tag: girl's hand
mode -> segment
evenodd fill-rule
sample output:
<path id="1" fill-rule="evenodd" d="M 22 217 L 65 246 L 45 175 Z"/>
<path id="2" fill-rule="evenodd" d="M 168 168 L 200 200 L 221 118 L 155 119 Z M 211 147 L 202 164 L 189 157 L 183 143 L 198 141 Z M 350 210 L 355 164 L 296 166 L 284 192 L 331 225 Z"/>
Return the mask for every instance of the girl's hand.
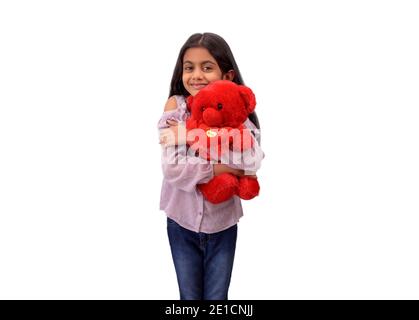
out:
<path id="1" fill-rule="evenodd" d="M 244 170 L 236 169 L 235 169 L 223 164 L 214 164 L 213 166 L 214 176 L 217 176 L 223 173 L 230 173 L 239 177 L 245 176 L 244 175 Z"/>
<path id="2" fill-rule="evenodd" d="M 223 173 L 230 173 L 237 176 L 238 177 L 246 177 L 250 178 L 257 179 L 256 173 L 254 172 L 246 172 L 243 170 L 239 169 L 235 169 L 223 164 L 214 164 L 213 167 L 214 172 L 214 176 L 217 176 Z"/>
<path id="3" fill-rule="evenodd" d="M 186 129 L 184 123 L 178 123 L 177 121 L 173 120 L 167 120 L 167 122 L 170 126 L 169 128 L 163 129 L 160 132 L 160 137 L 159 142 L 164 147 L 176 145 L 181 145 L 186 144 Z"/>
<path id="4" fill-rule="evenodd" d="M 255 171 L 246 171 L 245 169 L 244 174 L 244 176 L 250 178 L 257 179 L 257 176 Z"/>

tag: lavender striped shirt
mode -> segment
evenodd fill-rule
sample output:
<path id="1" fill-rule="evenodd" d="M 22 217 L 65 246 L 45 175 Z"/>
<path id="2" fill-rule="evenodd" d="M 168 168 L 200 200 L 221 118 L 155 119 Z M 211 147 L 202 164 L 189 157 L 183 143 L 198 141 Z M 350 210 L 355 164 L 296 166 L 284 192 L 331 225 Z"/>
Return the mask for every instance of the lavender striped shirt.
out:
<path id="1" fill-rule="evenodd" d="M 213 204 L 205 200 L 195 185 L 207 182 L 213 178 L 213 163 L 197 157 L 190 158 L 187 152 L 187 146 L 178 146 L 176 147 L 167 147 L 162 149 L 162 159 L 163 179 L 160 202 L 160 209 L 165 211 L 168 217 L 172 219 L 185 228 L 196 232 L 213 233 L 224 230 L 236 224 L 243 215 L 243 212 L 240 198 L 236 196 L 220 204 Z M 229 164 L 231 167 L 255 172 L 259 167 L 264 154 L 256 140 L 255 139 L 254 147 L 245 154 L 243 156 L 241 163 Z M 168 128 L 167 120 L 176 120 L 179 122 L 184 122 L 189 115 L 184 96 L 175 96 L 177 101 L 177 108 L 171 111 L 165 112 L 158 123 L 158 129 Z M 257 130 L 250 120 L 246 120 L 245 125 L 248 129 Z M 194 160 L 192 161 L 178 161 L 180 158 Z M 229 159 L 233 159 L 233 154 L 230 154 Z M 252 161 L 246 161 L 246 157 L 250 159 Z"/>

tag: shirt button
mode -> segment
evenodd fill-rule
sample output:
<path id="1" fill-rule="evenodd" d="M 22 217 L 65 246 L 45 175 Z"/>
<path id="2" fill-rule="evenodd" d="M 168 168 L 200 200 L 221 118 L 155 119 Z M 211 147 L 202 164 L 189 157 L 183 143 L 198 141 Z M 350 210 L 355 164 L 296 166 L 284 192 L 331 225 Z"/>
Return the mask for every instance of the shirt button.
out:
<path id="1" fill-rule="evenodd" d="M 202 215 L 202 212 L 199 212 L 199 215 Z"/>

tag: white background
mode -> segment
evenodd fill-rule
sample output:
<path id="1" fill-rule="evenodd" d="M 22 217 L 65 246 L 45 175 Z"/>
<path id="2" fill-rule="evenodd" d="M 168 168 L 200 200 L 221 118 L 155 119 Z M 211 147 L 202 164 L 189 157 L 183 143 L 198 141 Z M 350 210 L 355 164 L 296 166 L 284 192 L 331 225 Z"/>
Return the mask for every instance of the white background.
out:
<path id="1" fill-rule="evenodd" d="M 415 1 L 261 1 L 213 1 L 1 1 L 0 9 L 0 299 L 178 299 L 178 290 L 167 238 L 164 213 L 158 209 L 162 175 L 156 125 L 167 98 L 171 76 L 180 47 L 192 33 L 209 31 L 220 34 L 230 44 L 246 83 L 256 93 L 258 113 L 262 127 L 262 146 L 266 155 L 259 177 L 262 189 L 259 198 L 244 203 L 245 215 L 241 222 L 229 299 L 419 299 L 419 200 L 418 138 L 419 106 L 419 10 Z"/>

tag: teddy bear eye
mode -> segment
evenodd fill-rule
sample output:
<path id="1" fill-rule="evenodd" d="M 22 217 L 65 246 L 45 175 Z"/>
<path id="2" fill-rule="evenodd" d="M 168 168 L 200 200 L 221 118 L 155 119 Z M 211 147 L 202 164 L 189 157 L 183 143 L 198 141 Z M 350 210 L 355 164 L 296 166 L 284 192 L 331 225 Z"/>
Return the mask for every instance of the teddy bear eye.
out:
<path id="1" fill-rule="evenodd" d="M 205 106 L 202 106 L 201 109 L 202 112 L 204 112 L 205 108 Z"/>
<path id="2" fill-rule="evenodd" d="M 218 110 L 221 110 L 223 107 L 221 103 L 220 102 L 217 106 Z"/>

